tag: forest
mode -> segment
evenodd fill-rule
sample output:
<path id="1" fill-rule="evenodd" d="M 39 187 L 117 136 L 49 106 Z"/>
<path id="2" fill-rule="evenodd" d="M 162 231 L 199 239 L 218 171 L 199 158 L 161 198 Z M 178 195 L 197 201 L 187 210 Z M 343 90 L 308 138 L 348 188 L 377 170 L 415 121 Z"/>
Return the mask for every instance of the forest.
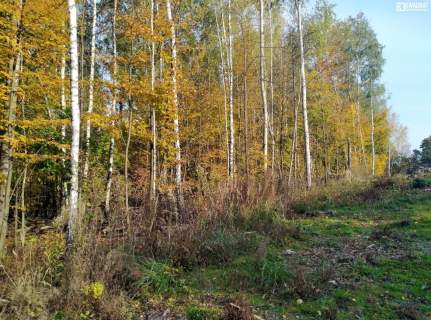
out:
<path id="1" fill-rule="evenodd" d="M 390 108 L 389 95 L 382 80 L 385 49 L 363 12 L 341 20 L 329 1 L 269 0 L 4 0 L 0 1 L 0 319 L 186 319 L 190 320 L 311 319 L 424 319 L 431 316 L 431 174 L 431 137 L 423 139 L 421 150 L 410 151 L 406 128 Z"/>

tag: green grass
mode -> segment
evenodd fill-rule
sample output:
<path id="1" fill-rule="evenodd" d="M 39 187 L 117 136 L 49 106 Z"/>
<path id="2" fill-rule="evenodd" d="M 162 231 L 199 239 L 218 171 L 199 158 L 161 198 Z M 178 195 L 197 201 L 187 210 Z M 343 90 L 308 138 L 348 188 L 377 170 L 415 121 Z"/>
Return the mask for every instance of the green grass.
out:
<path id="1" fill-rule="evenodd" d="M 194 305 L 188 305 L 186 309 L 186 316 L 187 320 L 213 320 L 220 319 L 220 312 L 218 309 L 206 306 Z"/>
<path id="2" fill-rule="evenodd" d="M 400 187 L 396 185 L 374 190 L 362 190 L 358 193 L 350 192 L 332 199 L 328 195 L 297 204 L 293 207 L 300 213 L 295 219 L 287 220 L 267 209 L 261 209 L 249 218 L 240 220 L 236 229 L 215 233 L 208 240 L 217 256 L 208 260 L 210 264 L 187 271 L 182 271 L 152 264 L 144 265 L 151 271 L 141 283 L 147 290 L 168 296 L 178 308 L 184 311 L 188 319 L 219 319 L 225 301 L 239 299 L 247 301 L 254 309 L 255 313 L 269 319 L 295 318 L 300 319 L 430 319 L 431 312 L 431 192 L 417 188 Z M 336 214 L 310 217 L 300 215 L 313 210 L 325 210 L 332 209 Z M 253 234 L 251 241 L 242 243 L 237 239 L 245 239 L 244 234 Z M 286 249 L 295 250 L 295 255 L 284 255 Z M 367 192 L 373 195 L 371 199 L 366 198 Z"/>

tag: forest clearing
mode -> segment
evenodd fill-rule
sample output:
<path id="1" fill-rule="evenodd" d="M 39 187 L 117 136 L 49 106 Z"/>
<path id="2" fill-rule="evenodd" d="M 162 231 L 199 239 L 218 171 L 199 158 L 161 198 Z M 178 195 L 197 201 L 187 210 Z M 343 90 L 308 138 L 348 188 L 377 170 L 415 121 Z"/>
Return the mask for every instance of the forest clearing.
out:
<path id="1" fill-rule="evenodd" d="M 0 320 L 160 320 L 393 319 L 431 319 L 431 139 L 424 109 L 406 115 L 404 109 L 426 108 L 416 102 L 430 91 L 414 88 L 415 79 L 400 71 L 392 78 L 409 79 L 405 90 L 397 90 L 384 72 L 386 56 L 393 67 L 394 48 L 381 41 L 382 25 L 349 7 L 350 16 L 337 16 L 337 6 L 326 0 L 0 0 Z M 426 21 L 427 6 L 397 5 L 396 14 L 419 10 L 423 16 L 402 16 L 417 22 Z M 418 75 L 429 74 L 425 65 L 411 69 Z M 409 96 L 408 104 L 396 98 L 405 91 Z M 413 152 L 407 128 L 415 131 Z M 394 92 L 396 108 L 389 105 Z M 416 120 L 408 128 L 402 122 Z"/>
<path id="2" fill-rule="evenodd" d="M 62 310 L 60 287 L 54 290 L 62 276 L 64 243 L 62 230 L 54 229 L 39 230 L 29 238 L 25 252 L 17 252 L 8 262 L 26 267 L 12 271 L 2 288 L 11 300 L 2 299 L 2 304 L 8 306 L 10 312 L 27 317 L 55 319 L 67 319 L 66 315 L 79 311 L 79 319 L 187 319 L 191 320 L 242 319 L 428 319 L 431 315 L 431 182 L 429 178 L 412 181 L 407 179 L 379 180 L 371 184 L 333 186 L 318 193 L 292 203 L 292 208 L 282 215 L 273 208 L 263 206 L 246 213 L 238 213 L 214 224 L 203 224 L 196 226 L 185 235 L 182 230 L 172 229 L 172 244 L 164 243 L 158 248 L 157 257 L 137 254 L 138 249 L 121 239 L 108 253 L 106 247 L 107 238 L 97 239 L 98 247 L 88 246 L 78 259 L 75 281 L 80 280 L 76 305 L 68 305 L 69 310 Z M 86 282 L 87 272 L 93 273 L 92 278 L 98 280 Z"/>

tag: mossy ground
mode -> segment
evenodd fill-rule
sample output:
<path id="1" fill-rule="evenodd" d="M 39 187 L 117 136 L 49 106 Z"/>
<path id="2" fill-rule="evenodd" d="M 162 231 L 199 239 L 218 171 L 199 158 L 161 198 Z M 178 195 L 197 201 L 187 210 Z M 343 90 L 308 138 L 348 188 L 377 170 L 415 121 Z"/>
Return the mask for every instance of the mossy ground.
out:
<path id="1" fill-rule="evenodd" d="M 431 191 L 420 189 L 392 186 L 385 188 L 373 188 L 364 193 L 332 199 L 316 199 L 296 204 L 298 214 L 285 219 L 268 210 L 261 210 L 230 234 L 221 231 L 213 241 L 219 241 L 221 247 L 224 242 L 233 243 L 235 238 L 248 239 L 249 244 L 242 252 L 240 247 L 234 245 L 229 259 L 184 271 L 175 269 L 172 279 L 163 272 L 161 284 L 152 291 L 159 294 L 158 302 L 186 315 L 187 319 L 220 319 L 223 313 L 223 306 L 230 301 L 244 301 L 252 307 L 254 313 L 266 319 L 431 319 Z M 314 212 L 311 217 L 307 212 Z M 171 269 L 161 269 L 167 272 Z"/>

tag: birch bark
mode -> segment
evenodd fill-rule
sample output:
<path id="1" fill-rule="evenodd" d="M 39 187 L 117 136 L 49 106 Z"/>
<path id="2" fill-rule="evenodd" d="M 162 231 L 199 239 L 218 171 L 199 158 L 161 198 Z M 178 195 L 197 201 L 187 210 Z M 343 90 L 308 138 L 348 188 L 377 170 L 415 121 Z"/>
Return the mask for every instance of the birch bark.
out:
<path id="1" fill-rule="evenodd" d="M 116 27 L 116 20 L 117 12 L 118 0 L 114 0 L 114 4 L 113 23 L 112 27 L 113 45 L 113 81 L 114 87 L 112 95 L 113 95 L 111 105 L 108 110 L 108 115 L 111 116 L 114 114 L 116 106 L 117 100 L 116 92 L 117 70 L 118 69 L 117 62 L 117 50 Z M 111 191 L 113 170 L 114 154 L 115 142 L 114 137 L 111 136 L 110 141 L 109 151 L 108 170 L 107 180 L 106 184 L 105 205 L 105 210 L 108 214 L 110 210 Z"/>
<path id="2" fill-rule="evenodd" d="M 151 176 L 150 197 L 154 205 L 155 204 L 156 192 L 157 166 L 157 138 L 156 115 L 156 110 L 153 104 L 151 114 L 151 130 L 152 134 L 151 167 Z M 151 92 L 154 93 L 155 83 L 155 43 L 153 39 L 151 45 Z M 154 20 L 155 0 L 151 0 L 151 18 L 150 20 L 151 36 L 154 37 Z"/>
<path id="3" fill-rule="evenodd" d="M 79 85 L 78 81 L 79 77 L 78 66 L 78 49 L 77 26 L 77 10 L 75 0 L 68 0 L 69 14 L 70 40 L 71 77 L 71 98 L 72 120 L 72 134 L 71 157 L 71 175 L 70 206 L 67 241 L 70 248 L 73 244 L 76 230 L 78 215 L 78 204 L 79 182 L 79 155 L 80 121 L 79 90 Z"/>
<path id="4" fill-rule="evenodd" d="M 182 215 L 183 204 L 182 183 L 182 179 L 181 152 L 180 138 L 179 119 L 178 102 L 177 81 L 177 53 L 176 36 L 175 25 L 173 19 L 172 13 L 171 4 L 170 0 L 166 0 L 167 14 L 169 23 L 170 23 L 172 54 L 171 69 L 172 67 L 172 84 L 173 106 L 173 119 L 174 125 L 175 147 L 176 154 L 175 156 L 176 164 L 175 177 L 176 193 L 176 197 L 178 213 Z"/>
<path id="5" fill-rule="evenodd" d="M 97 8 L 96 0 L 93 0 L 92 5 L 92 12 L 93 16 L 92 18 L 91 41 L 90 69 L 89 84 L 88 109 L 88 116 L 93 112 L 94 96 L 94 88 L 95 66 L 95 58 L 96 36 Z M 91 120 L 87 118 L 86 125 L 86 131 L 85 150 L 86 150 L 84 163 L 83 176 L 83 180 L 85 184 L 85 182 L 88 175 L 89 165 L 90 146 L 91 132 Z"/>
<path id="6" fill-rule="evenodd" d="M 307 87 L 305 71 L 304 43 L 303 42 L 302 18 L 301 7 L 301 0 L 297 0 L 295 1 L 297 12 L 297 16 L 300 46 L 301 70 L 302 95 L 303 117 L 304 140 L 305 166 L 306 183 L 307 189 L 311 189 L 312 185 L 311 158 L 310 147 L 310 143 L 308 123 L 307 97 Z"/>
<path id="7" fill-rule="evenodd" d="M 260 0 L 260 20 L 259 18 L 260 26 L 260 31 L 259 29 L 260 37 L 260 85 L 262 102 L 264 119 L 263 142 L 263 154 L 264 160 L 263 158 L 264 171 L 266 174 L 268 165 L 268 136 L 269 126 L 267 96 L 265 82 L 265 52 L 264 29 L 264 0 Z"/>

